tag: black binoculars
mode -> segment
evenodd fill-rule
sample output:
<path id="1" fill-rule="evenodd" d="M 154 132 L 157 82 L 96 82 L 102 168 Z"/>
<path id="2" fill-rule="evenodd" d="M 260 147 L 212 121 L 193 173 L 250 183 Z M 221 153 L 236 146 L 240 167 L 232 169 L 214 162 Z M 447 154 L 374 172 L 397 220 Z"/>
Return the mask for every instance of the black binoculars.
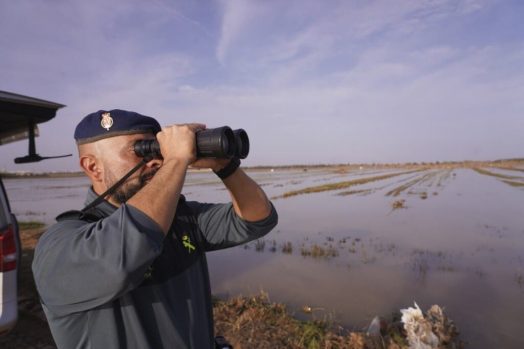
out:
<path id="1" fill-rule="evenodd" d="M 196 132 L 196 148 L 197 158 L 228 158 L 237 157 L 241 159 L 246 158 L 249 152 L 249 139 L 245 130 L 241 129 L 233 130 L 227 126 L 222 127 L 202 130 Z M 156 140 L 143 140 L 137 141 L 134 145 L 135 154 L 140 157 L 145 157 L 162 158 L 158 141 Z"/>

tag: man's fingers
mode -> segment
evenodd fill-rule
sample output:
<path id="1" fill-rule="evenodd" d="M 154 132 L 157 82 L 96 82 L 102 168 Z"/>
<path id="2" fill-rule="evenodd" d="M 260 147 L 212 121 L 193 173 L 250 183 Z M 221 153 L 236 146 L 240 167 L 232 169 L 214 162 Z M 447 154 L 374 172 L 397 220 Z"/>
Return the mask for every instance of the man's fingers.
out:
<path id="1" fill-rule="evenodd" d="M 181 127 L 185 126 L 189 128 L 191 131 L 195 132 L 206 129 L 206 125 L 205 124 L 197 123 L 186 123 L 184 124 L 177 124 L 169 126 L 167 127 L 175 127 L 173 126 Z"/>
<path id="2" fill-rule="evenodd" d="M 205 124 L 195 123 L 188 123 L 190 124 L 186 124 L 189 128 L 196 132 L 197 131 L 206 129 L 206 125 Z"/>

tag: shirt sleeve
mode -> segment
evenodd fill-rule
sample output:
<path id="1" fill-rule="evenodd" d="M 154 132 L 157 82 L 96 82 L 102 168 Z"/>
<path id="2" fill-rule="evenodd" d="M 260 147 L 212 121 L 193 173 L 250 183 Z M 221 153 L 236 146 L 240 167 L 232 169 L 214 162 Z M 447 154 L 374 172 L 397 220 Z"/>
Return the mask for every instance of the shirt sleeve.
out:
<path id="1" fill-rule="evenodd" d="M 159 225 L 137 208 L 127 205 L 122 205 L 112 215 L 90 224 L 80 220 L 63 220 L 51 227 L 41 238 L 36 248 L 32 267 L 36 283 L 42 302 L 52 311 L 59 315 L 64 315 L 93 308 L 106 303 L 139 285 L 142 281 L 146 270 L 156 257 L 161 253 L 164 236 Z"/>
<path id="2" fill-rule="evenodd" d="M 192 202 L 187 202 L 197 217 L 197 222 L 203 241 L 206 250 L 209 251 L 231 247 L 262 237 L 271 231 L 278 224 L 278 215 L 272 203 L 271 205 L 271 213 L 264 219 L 253 222 L 247 221 L 239 217 L 234 210 L 232 203 L 224 204 L 215 204 Z"/>

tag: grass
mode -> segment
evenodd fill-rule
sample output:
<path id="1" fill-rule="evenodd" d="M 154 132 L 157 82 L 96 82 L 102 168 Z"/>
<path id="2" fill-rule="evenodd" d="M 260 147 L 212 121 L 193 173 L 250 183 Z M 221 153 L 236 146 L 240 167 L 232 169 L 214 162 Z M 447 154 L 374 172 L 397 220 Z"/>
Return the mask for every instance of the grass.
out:
<path id="1" fill-rule="evenodd" d="M 524 172 L 524 169 L 520 168 L 506 167 L 502 167 L 498 166 L 495 168 L 498 168 L 504 170 L 515 171 Z"/>
<path id="2" fill-rule="evenodd" d="M 18 221 L 19 229 L 21 230 L 34 229 L 38 229 L 43 228 L 46 226 L 43 222 L 37 221 L 20 221 L 19 223 Z"/>
<path id="3" fill-rule="evenodd" d="M 337 194 L 337 195 L 342 196 L 347 196 L 351 195 L 358 194 L 366 195 L 371 193 L 373 191 L 370 189 L 364 189 L 362 190 L 358 190 L 344 191 Z"/>
<path id="4" fill-rule="evenodd" d="M 503 180 L 501 181 L 511 186 L 516 187 L 524 187 L 524 182 L 518 182 L 507 180 Z"/>
<path id="5" fill-rule="evenodd" d="M 296 319 L 283 304 L 270 302 L 267 294 L 262 293 L 251 297 L 236 297 L 224 301 L 215 299 L 213 307 L 215 323 L 215 334 L 224 336 L 237 349 L 246 348 L 269 349 L 277 348 L 302 349 L 318 349 L 322 348 L 339 349 L 408 349 L 409 345 L 400 322 L 400 313 L 394 313 L 390 319 L 383 319 L 383 328 L 381 323 L 380 335 L 375 336 L 356 331 L 350 332 L 328 321 L 314 319 L 312 308 L 305 305 L 302 310 L 311 320 L 304 321 Z M 445 349 L 456 348 L 463 348 L 463 344 L 460 340 L 458 332 L 452 321 L 444 315 L 440 318 L 433 316 L 426 315 L 434 328 L 439 340 L 439 348 Z"/>
<path id="6" fill-rule="evenodd" d="M 480 174 L 499 178 L 508 180 L 519 179 L 524 179 L 523 177 L 519 176 L 513 176 L 500 174 L 488 171 L 484 169 L 480 168 L 473 168 L 473 170 Z"/>
<path id="7" fill-rule="evenodd" d="M 278 196 L 273 197 L 272 199 L 285 198 L 303 194 L 315 193 L 327 191 L 338 190 L 343 189 L 354 186 L 387 179 L 398 176 L 420 171 L 421 170 L 415 170 L 413 171 L 409 171 L 378 176 L 355 179 L 356 180 L 345 181 L 327 184 L 316 186 L 309 187 L 294 191 L 290 191 Z"/>
<path id="8" fill-rule="evenodd" d="M 480 168 L 471 168 L 475 171 L 480 174 L 495 177 L 499 179 L 503 182 L 513 187 L 524 187 L 524 182 L 516 181 L 513 180 L 515 179 L 520 180 L 524 180 L 524 177 L 518 176 L 512 176 L 500 174 L 488 171 L 484 169 Z"/>
<path id="9" fill-rule="evenodd" d="M 345 345 L 348 339 L 331 330 L 329 322 L 316 320 L 308 321 L 300 321 L 291 316 L 285 305 L 270 302 L 267 295 L 263 293 L 253 297 L 238 297 L 225 301 L 215 301 L 214 308 L 215 327 L 217 335 L 224 335 L 235 348 L 305 348 L 309 349 L 324 348 L 351 348 Z"/>
<path id="10" fill-rule="evenodd" d="M 312 246 L 308 248 L 306 247 L 302 247 L 301 251 L 301 255 L 307 257 L 320 258 L 324 258 L 328 259 L 330 258 L 337 257 L 339 254 L 338 250 L 330 246 L 325 248 L 316 244 L 313 244 Z"/>
<path id="11" fill-rule="evenodd" d="M 282 247 L 282 252 L 286 254 L 292 254 L 293 248 L 292 243 L 290 242 L 286 242 Z"/>
<path id="12" fill-rule="evenodd" d="M 255 246 L 255 250 L 258 252 L 263 252 L 265 248 L 265 240 L 261 239 L 257 240 L 256 239 Z"/>

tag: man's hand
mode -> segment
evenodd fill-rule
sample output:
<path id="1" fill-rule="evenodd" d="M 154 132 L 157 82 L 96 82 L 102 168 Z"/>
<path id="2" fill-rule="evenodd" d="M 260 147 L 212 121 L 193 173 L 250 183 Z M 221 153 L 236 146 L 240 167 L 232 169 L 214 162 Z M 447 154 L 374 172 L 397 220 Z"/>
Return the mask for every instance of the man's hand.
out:
<path id="1" fill-rule="evenodd" d="M 165 127 L 156 136 L 160 146 L 161 153 L 165 163 L 174 160 L 177 162 L 181 162 L 188 165 L 196 161 L 196 137 L 195 133 L 206 128 L 204 124 L 192 123 L 190 124 L 176 125 Z"/>
<path id="2" fill-rule="evenodd" d="M 183 186 L 188 165 L 196 160 L 196 153 L 195 134 L 198 130 L 205 129 L 205 125 L 201 124 L 187 124 L 183 125 L 175 125 L 163 128 L 162 131 L 157 134 L 157 138 L 163 158 L 162 164 L 149 183 L 145 186 L 126 203 L 139 209 L 157 223 L 161 228 L 164 234 L 167 234 L 175 216 L 176 211 L 181 191 Z"/>

